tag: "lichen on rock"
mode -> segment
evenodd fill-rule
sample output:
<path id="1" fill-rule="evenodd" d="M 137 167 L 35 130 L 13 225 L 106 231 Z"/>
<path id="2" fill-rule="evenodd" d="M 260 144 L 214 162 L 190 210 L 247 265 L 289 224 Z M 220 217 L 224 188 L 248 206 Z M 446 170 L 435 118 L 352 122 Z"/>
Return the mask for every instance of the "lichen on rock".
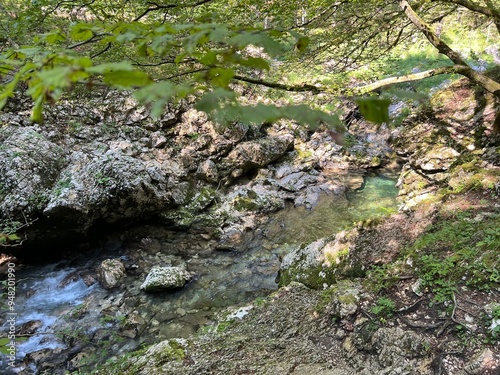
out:
<path id="1" fill-rule="evenodd" d="M 156 292 L 185 287 L 183 286 L 192 279 L 193 275 L 181 267 L 165 267 L 155 266 L 150 271 L 140 288 L 147 292 Z"/>

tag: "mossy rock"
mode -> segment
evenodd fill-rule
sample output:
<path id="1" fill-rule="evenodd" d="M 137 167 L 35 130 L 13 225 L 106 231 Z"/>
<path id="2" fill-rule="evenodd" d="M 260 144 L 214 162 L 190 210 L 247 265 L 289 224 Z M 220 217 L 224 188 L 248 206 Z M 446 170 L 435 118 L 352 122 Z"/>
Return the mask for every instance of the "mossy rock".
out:
<path id="1" fill-rule="evenodd" d="M 293 281 L 301 283 L 312 289 L 324 289 L 325 286 L 331 285 L 344 278 L 353 277 L 359 277 L 364 274 L 363 265 L 353 260 L 354 256 L 350 253 L 356 249 L 355 242 L 359 232 L 356 228 L 349 231 L 343 231 L 334 236 L 319 240 L 312 243 L 307 246 L 303 246 L 296 248 L 286 255 L 283 260 L 280 275 L 279 285 L 284 286 Z"/>

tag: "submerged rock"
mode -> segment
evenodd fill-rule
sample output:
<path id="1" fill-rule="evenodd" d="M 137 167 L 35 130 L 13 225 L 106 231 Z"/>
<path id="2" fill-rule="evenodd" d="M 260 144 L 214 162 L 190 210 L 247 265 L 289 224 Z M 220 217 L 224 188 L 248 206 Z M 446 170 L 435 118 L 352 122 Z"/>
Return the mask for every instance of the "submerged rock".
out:
<path id="1" fill-rule="evenodd" d="M 146 279 L 140 288 L 147 292 L 155 292 L 185 287 L 183 286 L 192 279 L 192 274 L 181 267 L 164 267 L 154 266 L 147 276 Z"/>

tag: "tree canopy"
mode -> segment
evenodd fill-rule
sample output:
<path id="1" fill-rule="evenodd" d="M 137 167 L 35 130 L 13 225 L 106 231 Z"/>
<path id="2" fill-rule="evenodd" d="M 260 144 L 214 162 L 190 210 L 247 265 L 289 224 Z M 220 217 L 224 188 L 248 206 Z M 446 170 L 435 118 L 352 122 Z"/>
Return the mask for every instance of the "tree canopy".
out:
<path id="1" fill-rule="evenodd" d="M 185 98 L 196 98 L 196 108 L 206 112 L 219 122 L 243 121 L 256 123 L 273 121 L 279 118 L 289 118 L 301 123 L 313 125 L 323 122 L 339 129 L 340 123 L 337 115 L 302 105 L 276 105 L 262 102 L 246 104 L 238 93 L 235 84 L 264 86 L 279 90 L 336 96 L 364 94 L 390 84 L 451 73 L 465 76 L 500 99 L 500 83 L 472 67 L 465 57 L 451 46 L 441 32 L 443 21 L 449 18 L 461 19 L 465 28 L 482 28 L 492 35 L 491 39 L 498 42 L 500 31 L 500 4 L 495 0 L 433 0 L 409 1 L 355 0 L 291 2 L 279 0 L 268 1 L 168 0 L 149 1 L 141 0 L 34 0 L 6 0 L 0 6 L 0 80 L 0 109 L 22 88 L 33 100 L 32 121 L 43 122 L 43 105 L 57 101 L 64 93 L 80 86 L 90 89 L 101 86 L 133 90 L 140 103 L 151 105 L 152 115 L 160 116 L 169 102 Z M 436 68 L 354 85 L 344 82 L 326 85 L 316 82 L 287 83 L 283 78 L 284 72 L 315 67 L 338 73 L 354 70 L 387 56 L 395 49 L 420 41 L 422 37 L 440 53 L 448 58 L 448 62 Z M 363 105 L 368 119 L 381 122 L 386 121 L 387 102 L 369 99 Z"/>

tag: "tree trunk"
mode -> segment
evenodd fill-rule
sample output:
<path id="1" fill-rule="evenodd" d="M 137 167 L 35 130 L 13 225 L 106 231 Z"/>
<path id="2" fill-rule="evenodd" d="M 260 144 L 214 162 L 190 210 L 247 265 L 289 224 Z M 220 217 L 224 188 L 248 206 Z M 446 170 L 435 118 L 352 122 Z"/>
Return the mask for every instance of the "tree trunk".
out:
<path id="1" fill-rule="evenodd" d="M 415 12 L 407 0 L 400 0 L 400 5 L 406 16 L 425 36 L 438 51 L 448 57 L 451 61 L 455 63 L 454 70 L 455 72 L 468 78 L 494 95 L 498 98 L 500 98 L 500 83 L 493 80 L 483 74 L 473 70 L 462 58 L 457 52 L 452 49 L 441 39 L 437 35 L 425 21 L 419 16 Z"/>

